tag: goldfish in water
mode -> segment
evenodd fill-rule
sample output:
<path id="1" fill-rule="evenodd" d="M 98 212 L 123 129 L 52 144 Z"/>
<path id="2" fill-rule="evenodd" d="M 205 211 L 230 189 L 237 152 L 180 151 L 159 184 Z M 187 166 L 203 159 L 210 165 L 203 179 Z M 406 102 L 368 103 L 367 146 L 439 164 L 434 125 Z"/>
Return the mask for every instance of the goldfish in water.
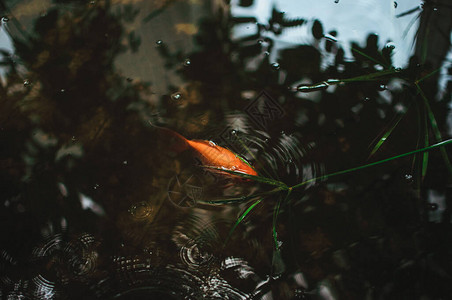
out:
<path id="1" fill-rule="evenodd" d="M 161 133 L 172 139 L 173 148 L 176 152 L 180 152 L 191 149 L 194 154 L 201 162 L 203 166 L 210 168 L 206 170 L 232 176 L 233 174 L 220 171 L 223 170 L 232 171 L 249 175 L 258 176 L 257 172 L 243 159 L 228 149 L 217 145 L 211 141 L 203 140 L 189 140 L 178 133 L 172 130 L 166 128 L 158 127 Z"/>

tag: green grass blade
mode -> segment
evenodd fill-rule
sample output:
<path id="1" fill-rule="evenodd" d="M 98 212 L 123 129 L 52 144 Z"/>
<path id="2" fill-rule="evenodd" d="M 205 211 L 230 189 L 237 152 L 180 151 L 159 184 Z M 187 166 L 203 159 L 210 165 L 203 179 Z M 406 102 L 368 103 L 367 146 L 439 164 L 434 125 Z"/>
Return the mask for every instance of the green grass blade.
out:
<path id="1" fill-rule="evenodd" d="M 424 152 L 423 155 L 422 163 L 421 178 L 421 180 L 422 182 L 425 177 L 426 173 L 428 164 L 428 158 L 429 154 L 428 152 Z M 429 144 L 429 133 L 427 121 L 427 117 L 424 117 L 424 126 L 425 130 L 424 137 L 424 147 L 427 147 Z"/>
<path id="2" fill-rule="evenodd" d="M 406 110 L 404 113 L 399 115 L 396 119 L 393 125 L 385 133 L 380 139 L 375 146 L 371 152 L 368 158 L 368 159 L 375 154 L 378 150 L 388 138 L 393 131 L 397 126 L 402 119 L 406 112 Z"/>
<path id="3" fill-rule="evenodd" d="M 274 210 L 272 227 L 272 231 L 275 249 L 277 251 L 279 251 L 279 247 L 277 237 L 277 233 L 276 229 L 277 221 L 278 216 L 279 216 L 282 199 L 282 196 L 281 196 L 278 201 L 276 206 Z M 284 197 L 284 202 L 286 202 L 291 193 L 292 189 L 289 189 L 285 198 Z"/>
<path id="4" fill-rule="evenodd" d="M 251 156 L 256 163 L 260 166 L 262 171 L 264 172 L 267 177 L 267 178 L 271 178 L 273 179 L 270 174 L 265 168 L 259 161 L 255 155 L 253 153 L 243 141 L 237 134 L 237 139 L 238 139 L 240 143 L 244 148 Z M 239 156 L 238 157 L 252 168 L 255 169 L 247 163 L 244 159 Z"/>
<path id="5" fill-rule="evenodd" d="M 387 68 L 389 68 L 392 67 L 386 64 L 382 63 L 376 59 L 375 59 L 372 57 L 359 50 L 356 49 L 352 47 L 351 48 L 352 51 L 357 53 L 361 55 L 378 64 L 380 64 L 386 67 Z"/>
<path id="6" fill-rule="evenodd" d="M 427 98 L 420 87 L 418 83 L 415 83 L 416 86 L 419 93 L 424 101 L 425 106 L 427 109 L 427 113 L 430 120 L 430 124 L 433 130 L 434 135 L 437 142 L 441 141 L 442 137 L 435 117 L 432 111 Z M 447 169 L 452 176 L 452 166 L 447 153 L 444 147 L 443 146 L 440 150 Z"/>
<path id="7" fill-rule="evenodd" d="M 426 75 L 419 79 L 415 82 L 416 85 L 426 79 L 430 77 L 436 73 L 441 70 L 442 67 L 440 67 L 435 70 Z"/>
<path id="8" fill-rule="evenodd" d="M 231 229 L 227 238 L 224 244 L 226 244 L 229 240 L 232 235 L 232 234 L 236 228 L 251 211 L 262 201 L 262 198 L 260 198 L 247 208 L 240 216 L 236 221 L 234 225 Z"/>
<path id="9" fill-rule="evenodd" d="M 322 176 L 314 178 L 308 180 L 295 185 L 288 189 L 294 189 L 315 181 L 321 179 L 326 179 L 331 177 L 340 175 L 375 166 L 390 161 L 411 155 L 431 150 L 435 148 L 441 147 L 440 149 L 447 145 L 452 143 L 452 139 L 449 139 L 424 148 L 418 149 L 402 154 L 385 159 L 375 162 L 356 167 L 349 169 L 336 172 Z"/>
<path id="10" fill-rule="evenodd" d="M 324 81 L 311 85 L 301 85 L 296 88 L 297 91 L 302 92 L 310 92 L 325 89 L 332 85 L 336 85 L 336 84 L 352 82 L 369 81 L 377 80 L 381 79 L 381 77 L 400 72 L 396 69 L 388 69 L 385 70 L 355 77 L 342 79 L 331 79 Z"/>
<path id="11" fill-rule="evenodd" d="M 287 189 L 288 189 L 287 185 L 283 182 L 268 178 L 260 176 L 256 176 L 247 174 L 240 172 L 229 170 L 217 167 L 209 166 L 203 166 L 201 167 L 211 169 L 227 173 L 234 175 L 236 175 L 243 178 L 248 179 L 267 184 L 281 187 Z"/>

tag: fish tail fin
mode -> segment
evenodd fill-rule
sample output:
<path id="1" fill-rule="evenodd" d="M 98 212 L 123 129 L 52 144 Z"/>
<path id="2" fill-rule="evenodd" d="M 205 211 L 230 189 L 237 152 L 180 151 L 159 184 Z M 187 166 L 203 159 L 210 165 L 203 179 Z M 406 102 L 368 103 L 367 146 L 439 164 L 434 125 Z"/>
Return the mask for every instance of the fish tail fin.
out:
<path id="1" fill-rule="evenodd" d="M 190 146 L 188 140 L 184 137 L 178 133 L 170 129 L 163 127 L 157 126 L 151 123 L 150 124 L 155 128 L 156 128 L 159 139 L 165 142 L 168 146 L 170 151 L 177 153 L 179 153 L 189 149 Z"/>

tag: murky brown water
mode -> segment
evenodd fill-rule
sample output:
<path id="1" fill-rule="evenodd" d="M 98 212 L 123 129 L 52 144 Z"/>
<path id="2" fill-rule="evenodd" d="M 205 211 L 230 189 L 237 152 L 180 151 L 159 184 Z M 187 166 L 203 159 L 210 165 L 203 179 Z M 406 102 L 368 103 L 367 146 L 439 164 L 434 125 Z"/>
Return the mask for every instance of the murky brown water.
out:
<path id="1" fill-rule="evenodd" d="M 380 1 L 321 1 L 314 3 L 252 1 L 205 1 L 167 0 L 145 1 L 39 1 L 0 2 L 0 186 L 0 297 L 10 299 L 447 299 L 451 293 L 452 260 L 451 217 L 451 115 L 450 55 L 451 6 L 444 1 L 406 2 Z M 156 126 L 169 128 L 188 138 L 211 141 L 211 146 L 233 151 L 256 170 L 260 178 L 249 178 L 205 167 L 194 151 L 181 151 Z M 446 145 L 370 166 L 362 166 L 442 142 Z"/>

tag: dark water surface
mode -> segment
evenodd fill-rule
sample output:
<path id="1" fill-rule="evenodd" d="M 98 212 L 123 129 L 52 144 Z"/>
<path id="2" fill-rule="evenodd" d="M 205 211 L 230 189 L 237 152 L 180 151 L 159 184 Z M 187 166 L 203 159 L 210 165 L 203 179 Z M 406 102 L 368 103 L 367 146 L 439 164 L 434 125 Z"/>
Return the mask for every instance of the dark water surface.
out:
<path id="1" fill-rule="evenodd" d="M 452 292 L 452 178 L 451 49 L 452 7 L 448 1 L 347 1 L 157 0 L 66 1 L 62 0 L 6 1 L 0 3 L 0 298 L 11 299 L 450 299 Z M 260 177 L 247 180 L 238 175 L 203 168 L 193 151 L 178 151 L 173 139 L 156 126 L 169 128 L 188 138 L 206 140 L 231 150 L 253 166 Z M 380 163 L 377 162 L 444 141 L 445 145 Z"/>

